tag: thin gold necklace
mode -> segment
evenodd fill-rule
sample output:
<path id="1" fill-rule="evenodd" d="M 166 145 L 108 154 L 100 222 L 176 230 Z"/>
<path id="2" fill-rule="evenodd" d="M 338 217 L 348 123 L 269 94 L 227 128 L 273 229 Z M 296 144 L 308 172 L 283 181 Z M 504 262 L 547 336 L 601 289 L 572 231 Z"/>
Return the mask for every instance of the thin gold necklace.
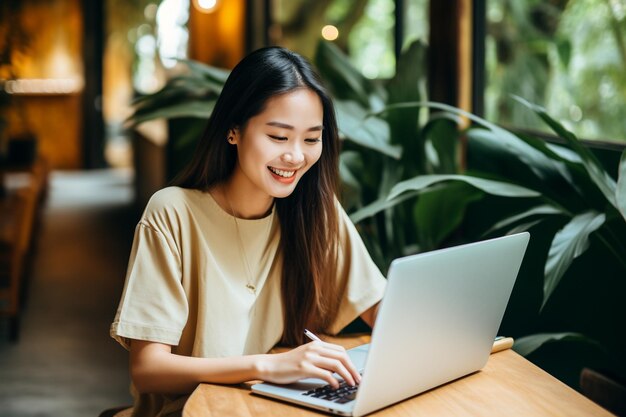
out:
<path id="1" fill-rule="evenodd" d="M 236 230 L 238 241 L 239 247 L 244 259 L 244 264 L 246 268 L 247 276 L 247 283 L 244 287 L 252 294 L 256 297 L 257 293 L 257 288 L 252 278 L 252 274 L 251 270 L 244 247 L 239 228 L 236 214 L 230 201 L 223 187 L 222 188 L 222 192 L 229 206 L 234 222 Z M 268 229 L 271 230 L 271 220 L 270 218 Z M 269 240 L 269 230 L 267 234 Z"/>

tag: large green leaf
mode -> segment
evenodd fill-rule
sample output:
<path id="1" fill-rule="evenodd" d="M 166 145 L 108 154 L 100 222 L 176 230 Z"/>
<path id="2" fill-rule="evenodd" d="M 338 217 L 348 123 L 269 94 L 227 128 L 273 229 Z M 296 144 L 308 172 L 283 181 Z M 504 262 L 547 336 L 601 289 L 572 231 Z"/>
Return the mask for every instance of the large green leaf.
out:
<path id="1" fill-rule="evenodd" d="M 406 205 L 400 205 L 397 210 L 386 210 L 383 215 L 384 221 L 384 233 L 385 231 L 388 252 L 398 254 L 402 253 L 403 249 L 406 245 L 408 236 L 411 232 L 407 226 L 411 223 L 411 214 L 402 208 Z M 390 191 L 402 178 L 402 167 L 396 161 L 385 157 L 382 161 L 382 169 L 379 171 L 380 179 L 378 190 L 378 196 L 382 198 L 386 197 Z"/>
<path id="2" fill-rule="evenodd" d="M 388 258 L 388 254 L 383 251 L 380 241 L 375 234 L 370 233 L 366 232 L 360 227 L 362 225 L 356 225 L 358 231 L 363 240 L 368 252 L 375 263 L 383 274 L 385 274 L 391 260 Z"/>
<path id="3" fill-rule="evenodd" d="M 500 129 L 471 128 L 465 133 L 469 140 L 479 141 L 483 147 L 487 147 L 491 152 L 500 155 L 506 153 L 505 158 L 508 156 L 520 161 L 526 169 L 536 177 L 539 181 L 548 185 L 553 185 L 557 177 L 567 182 L 565 183 L 578 192 L 576 184 L 572 176 L 565 163 L 558 154 L 543 144 L 530 143 L 520 137 L 508 134 L 503 136 Z"/>
<path id="4" fill-rule="evenodd" d="M 185 75 L 175 77 L 167 81 L 164 87 L 158 91 L 154 93 L 137 97 L 132 101 L 132 105 L 137 108 L 148 107 L 154 108 L 169 105 L 177 101 L 185 101 L 191 98 L 196 98 L 205 99 L 211 96 L 217 97 L 221 92 L 223 85 L 207 79 L 197 76 L 190 76 Z"/>
<path id="5" fill-rule="evenodd" d="M 424 102 L 413 102 L 397 103 L 386 106 L 383 110 L 377 112 L 373 112 L 373 115 L 381 115 L 390 112 L 400 111 L 407 108 L 425 107 L 447 111 L 452 114 L 465 117 L 479 125 L 489 130 L 495 139 L 504 146 L 508 148 L 539 178 L 543 180 L 547 180 L 546 173 L 551 172 L 559 172 L 571 185 L 576 186 L 571 175 L 561 160 L 553 157 L 554 153 L 546 146 L 544 142 L 537 139 L 528 138 L 524 140 L 499 126 L 464 110 L 443 103 L 431 102 L 426 101 Z"/>
<path id="6" fill-rule="evenodd" d="M 623 218 L 626 220 L 626 150 L 622 153 L 619 167 L 618 180 L 617 184 L 616 197 L 618 208 Z"/>
<path id="7" fill-rule="evenodd" d="M 446 117 L 436 117 L 435 119 L 431 119 L 426 126 L 422 129 L 422 133 L 424 144 L 426 167 L 426 173 L 446 173 L 444 174 L 457 173 L 459 164 L 458 160 L 460 145 L 457 123 Z"/>
<path id="8" fill-rule="evenodd" d="M 388 82 L 386 87 L 389 94 L 388 103 L 392 103 L 420 101 L 423 93 L 424 86 L 421 84 L 425 81 L 426 48 L 425 44 L 420 40 L 415 40 L 402 52 L 399 58 L 396 72 L 393 78 Z"/>
<path id="9" fill-rule="evenodd" d="M 556 44 L 558 55 L 562 65 L 566 68 L 569 66 L 572 54 L 572 44 L 570 39 L 558 38 Z"/>
<path id="10" fill-rule="evenodd" d="M 386 158 L 382 162 L 382 169 L 378 173 L 380 181 L 379 180 L 378 197 L 384 197 L 388 196 L 393 187 L 402 179 L 402 170 L 397 161 Z"/>
<path id="11" fill-rule="evenodd" d="M 568 161 L 573 163 L 582 165 L 582 158 L 574 151 L 568 148 L 558 145 L 546 142 L 545 141 L 545 146 L 561 158 Z"/>
<path id="12" fill-rule="evenodd" d="M 219 84 L 224 85 L 229 75 L 231 71 L 207 65 L 198 61 L 191 60 L 185 59 L 180 59 L 180 61 L 186 64 L 192 73 L 200 75 L 207 79 L 211 80 Z"/>
<path id="13" fill-rule="evenodd" d="M 476 176 L 483 176 L 487 173 L 496 174 L 509 181 L 541 192 L 545 199 L 571 213 L 575 213 L 592 208 L 603 212 L 607 204 L 604 196 L 592 180 L 583 165 L 580 157 L 572 150 L 561 145 L 550 144 L 544 141 L 540 144 L 534 143 L 539 139 L 530 137 L 522 133 L 516 135 L 545 155 L 535 159 L 537 163 L 531 166 L 520 158 L 521 149 L 514 150 L 504 145 L 497 135 L 488 130 L 481 128 L 472 128 L 467 133 L 468 139 L 468 153 L 471 157 L 472 166 L 480 166 L 481 171 Z M 543 174 L 540 178 L 534 173 L 539 170 Z"/>
<path id="14" fill-rule="evenodd" d="M 361 184 L 356 176 L 353 174 L 351 166 L 362 166 L 360 159 L 360 155 L 354 151 L 345 151 L 340 154 L 340 161 L 339 165 L 341 182 L 342 186 L 341 190 L 342 204 L 345 210 L 350 210 L 355 207 L 359 207 L 362 205 L 360 197 L 361 195 Z"/>
<path id="15" fill-rule="evenodd" d="M 198 95 L 190 93 L 187 87 L 178 87 L 166 86 L 161 90 L 153 94 L 141 97 L 134 102 L 133 101 L 134 113 L 127 119 L 133 122 L 139 117 L 143 115 L 148 114 L 167 108 L 185 103 L 190 101 L 199 100 L 208 100 L 210 95 L 206 94 L 202 94 Z"/>
<path id="16" fill-rule="evenodd" d="M 548 115 L 545 109 L 520 97 L 514 96 L 515 99 L 526 106 L 531 109 L 555 131 L 559 136 L 567 141 L 568 145 L 572 147 L 581 158 L 583 164 L 589 175 L 605 197 L 609 203 L 618 208 L 615 197 L 616 189 L 616 183 L 607 172 L 599 161 L 591 151 L 580 142 L 572 132 L 568 131 L 565 127 Z"/>
<path id="17" fill-rule="evenodd" d="M 335 104 L 337 111 L 337 119 L 340 131 L 347 139 L 367 148 L 373 149 L 395 159 L 399 159 L 401 155 L 401 147 L 389 144 L 389 138 L 390 134 L 388 124 L 383 120 L 377 117 L 368 117 L 368 112 L 357 103 L 353 101 L 348 101 L 336 100 Z"/>
<path id="18" fill-rule="evenodd" d="M 384 94 L 383 92 L 373 81 L 366 78 L 356 69 L 345 54 L 335 45 L 330 42 L 320 41 L 318 44 L 315 59 L 316 66 L 326 82 L 329 84 L 334 93 L 335 98 L 347 100 L 356 100 L 363 106 L 369 107 L 371 103 L 370 95 L 375 93 L 379 95 Z"/>
<path id="19" fill-rule="evenodd" d="M 192 101 L 180 103 L 167 107 L 157 108 L 152 111 L 134 116 L 132 120 L 135 125 L 151 120 L 159 118 L 173 118 L 190 117 L 204 119 L 208 120 L 215 104 L 215 100 L 195 100 L 197 101 Z"/>
<path id="20" fill-rule="evenodd" d="M 190 60 L 180 60 L 187 65 L 190 71 L 188 73 L 170 78 L 162 89 L 152 94 L 141 96 L 133 100 L 134 114 L 127 119 L 136 125 L 150 119 L 165 117 L 165 118 L 186 117 L 208 118 L 215 102 L 230 71 L 208 66 L 202 63 Z"/>
<path id="21" fill-rule="evenodd" d="M 422 250 L 429 250 L 436 249 L 462 222 L 469 204 L 482 198 L 484 193 L 464 183 L 456 182 L 443 187 L 434 189 L 421 193 L 414 210 L 415 224 L 417 231 L 418 241 Z"/>
<path id="22" fill-rule="evenodd" d="M 606 219 L 606 215 L 592 210 L 574 216 L 563 228 L 556 233 L 549 250 L 544 272 L 544 288 L 543 300 L 541 308 L 543 308 L 574 259 L 584 253 L 589 248 L 589 235 L 595 231 L 603 225 Z"/>
<path id="23" fill-rule="evenodd" d="M 353 168 L 354 166 L 358 170 L 363 168 L 359 153 L 354 151 L 345 151 L 340 154 L 340 170 L 342 182 L 360 191 L 361 185 L 357 177 L 352 173 Z"/>
<path id="24" fill-rule="evenodd" d="M 189 156 L 184 153 L 192 154 L 197 144 L 201 137 L 206 125 L 206 121 L 201 119 L 194 119 L 188 121 L 185 125 L 185 129 L 180 131 L 180 133 L 171 137 L 171 139 L 174 143 L 174 149 L 185 159 Z"/>
<path id="25" fill-rule="evenodd" d="M 207 95 L 205 89 L 199 90 L 197 86 L 193 87 L 183 84 L 174 84 L 168 83 L 160 90 L 154 93 L 137 97 L 131 103 L 137 110 L 145 107 L 150 108 L 165 106 L 178 101 L 183 101 L 190 97 L 203 97 Z"/>
<path id="26" fill-rule="evenodd" d="M 522 134 L 514 135 L 494 124 L 449 106 L 436 103 L 426 104 L 438 108 L 446 108 L 456 114 L 463 114 L 480 125 L 486 127 L 496 135 L 498 140 L 507 145 L 520 161 L 522 161 L 548 188 L 535 188 L 552 195 L 552 199 L 558 200 L 563 204 L 567 204 L 569 209 L 574 212 L 579 211 L 591 206 L 599 210 L 603 209 L 611 189 L 614 189 L 613 181 L 603 169 L 591 152 L 577 141 L 572 134 L 566 144 L 573 149 L 571 151 L 548 144 L 539 138 Z M 555 180 L 556 172 L 577 193 L 572 195 L 557 184 L 549 183 Z M 593 167 L 599 167 L 600 172 Z M 591 163 L 587 161 L 596 161 Z"/>
<path id="27" fill-rule="evenodd" d="M 173 86 L 181 86 L 187 88 L 190 93 L 197 95 L 205 95 L 211 93 L 215 94 L 216 96 L 220 94 L 223 88 L 224 84 L 209 78 L 209 79 L 193 75 L 190 76 L 186 75 L 181 75 L 171 79 L 168 83 Z"/>
<path id="28" fill-rule="evenodd" d="M 527 356 L 535 351 L 543 345 L 547 343 L 562 341 L 590 343 L 599 347 L 600 347 L 598 342 L 580 333 L 568 332 L 561 333 L 542 333 L 526 336 L 516 339 L 512 349 L 522 356 Z"/>
<path id="29" fill-rule="evenodd" d="M 393 112 L 388 112 L 383 117 L 389 122 L 392 143 L 401 145 L 403 150 L 402 167 L 405 176 L 411 176 L 421 173 L 425 173 L 425 166 L 424 139 L 420 134 L 419 118 L 421 107 L 399 109 Z M 425 45 L 420 41 L 414 41 L 404 50 L 399 59 L 396 74 L 386 85 L 388 96 L 387 105 L 402 102 L 418 102 L 422 99 L 425 68 Z"/>
<path id="30" fill-rule="evenodd" d="M 350 218 L 353 223 L 357 223 L 378 213 L 382 211 L 393 207 L 409 199 L 418 196 L 418 191 L 413 193 L 407 193 L 403 195 L 396 198 L 389 199 L 385 197 L 376 200 L 356 211 L 350 214 Z"/>
<path id="31" fill-rule="evenodd" d="M 464 175 L 449 174 L 451 175 L 424 175 L 400 182 L 392 190 L 388 199 L 392 199 L 408 191 L 421 191 L 435 184 L 446 181 L 461 181 L 466 183 L 489 194 L 506 197 L 537 197 L 541 195 L 538 192 L 512 184 Z"/>
<path id="32" fill-rule="evenodd" d="M 516 234 L 522 232 L 529 231 L 530 229 L 543 221 L 543 219 L 535 219 L 537 220 L 532 220 L 527 222 L 521 223 L 503 233 L 505 235 L 509 235 Z"/>
<path id="33" fill-rule="evenodd" d="M 562 209 L 550 205 L 542 204 L 533 207 L 525 211 L 508 217 L 494 224 L 484 235 L 488 235 L 502 229 L 510 227 L 515 224 L 529 221 L 531 217 L 551 215 L 565 215 Z M 532 226 L 537 223 L 531 222 Z"/>

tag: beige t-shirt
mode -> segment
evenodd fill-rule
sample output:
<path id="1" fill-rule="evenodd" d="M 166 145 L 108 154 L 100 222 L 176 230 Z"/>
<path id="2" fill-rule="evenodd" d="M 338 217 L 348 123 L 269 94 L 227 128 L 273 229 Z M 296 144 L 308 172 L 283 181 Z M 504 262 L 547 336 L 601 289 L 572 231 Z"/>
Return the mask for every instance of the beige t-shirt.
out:
<path id="1" fill-rule="evenodd" d="M 280 225 L 274 210 L 265 218 L 252 220 L 238 219 L 236 225 L 233 217 L 219 207 L 209 192 L 174 187 L 168 187 L 154 194 L 137 226 L 123 293 L 111 330 L 111 336 L 128 349 L 127 339 L 147 340 L 171 345 L 174 354 L 198 357 L 222 357 L 266 353 L 279 342 L 283 329 L 283 323 L 280 285 L 282 264 L 279 251 Z M 342 208 L 338 205 L 341 233 L 339 270 L 347 274 L 337 279 L 349 280 L 338 314 L 328 332 L 335 334 L 382 298 L 386 281 L 367 253 L 358 233 Z M 135 394 L 135 416 L 179 415 L 187 397 Z M 256 287 L 256 295 L 245 286 L 250 283 Z M 342 262 L 350 262 L 349 268 L 342 267 Z"/>

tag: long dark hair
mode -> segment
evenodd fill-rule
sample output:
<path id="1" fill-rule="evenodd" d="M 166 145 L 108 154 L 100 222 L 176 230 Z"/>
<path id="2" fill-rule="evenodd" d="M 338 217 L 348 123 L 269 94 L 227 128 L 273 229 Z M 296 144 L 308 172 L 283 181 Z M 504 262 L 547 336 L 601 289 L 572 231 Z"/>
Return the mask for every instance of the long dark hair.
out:
<path id="1" fill-rule="evenodd" d="M 323 146 L 320 158 L 301 179 L 293 193 L 286 198 L 276 199 L 276 209 L 281 228 L 280 249 L 283 264 L 281 285 L 284 322 L 282 343 L 293 345 L 304 343 L 303 329 L 308 328 L 314 331 L 325 331 L 337 313 L 343 286 L 337 282 L 338 214 L 335 197 L 338 184 L 338 164 L 339 142 L 334 107 L 329 95 L 309 62 L 299 55 L 282 47 L 266 47 L 249 54 L 231 72 L 218 99 L 191 161 L 173 183 L 181 187 L 206 190 L 228 179 L 232 173 L 237 159 L 236 147 L 229 145 L 226 140 L 229 130 L 236 127 L 244 129 L 249 119 L 261 113 L 269 98 L 304 88 L 316 92 L 323 106 Z"/>

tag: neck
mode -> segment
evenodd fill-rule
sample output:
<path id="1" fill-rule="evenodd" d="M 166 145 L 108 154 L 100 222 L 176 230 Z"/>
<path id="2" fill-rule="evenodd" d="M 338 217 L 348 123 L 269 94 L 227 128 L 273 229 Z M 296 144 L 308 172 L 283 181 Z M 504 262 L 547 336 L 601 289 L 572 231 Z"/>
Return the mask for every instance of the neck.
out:
<path id="1" fill-rule="evenodd" d="M 274 198 L 255 189 L 251 190 L 241 184 L 239 184 L 233 176 L 223 183 L 217 186 L 212 194 L 217 202 L 223 210 L 238 218 L 247 219 L 259 219 L 267 216 L 273 206 Z"/>

